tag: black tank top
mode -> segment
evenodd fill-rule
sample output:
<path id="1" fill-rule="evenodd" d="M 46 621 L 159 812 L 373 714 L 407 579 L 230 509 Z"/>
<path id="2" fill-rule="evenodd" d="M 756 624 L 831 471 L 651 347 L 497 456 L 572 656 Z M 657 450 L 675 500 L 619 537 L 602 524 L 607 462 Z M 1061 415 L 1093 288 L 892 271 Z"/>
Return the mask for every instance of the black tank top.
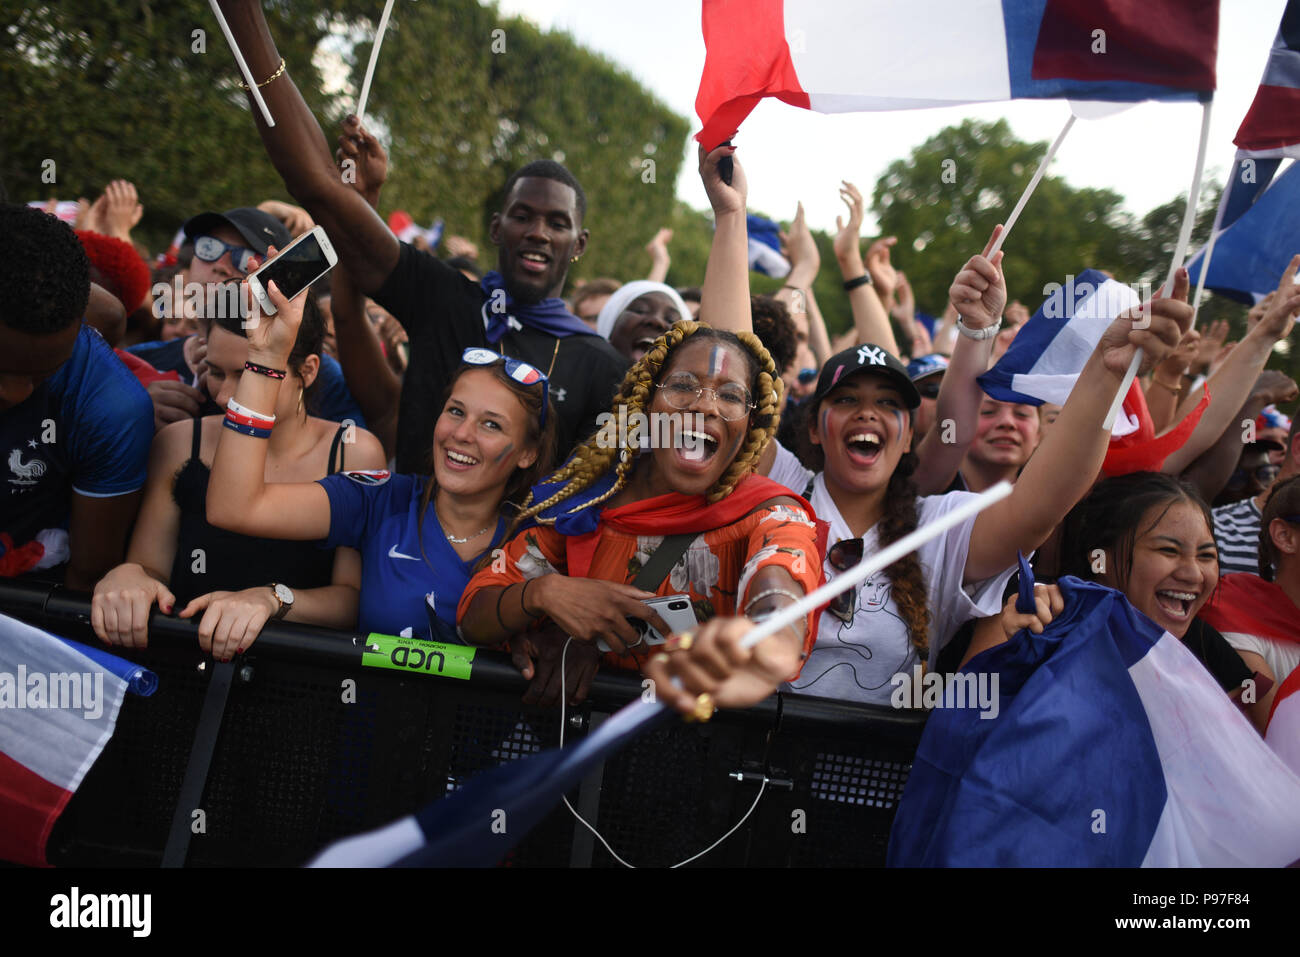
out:
<path id="1" fill-rule="evenodd" d="M 202 419 L 195 417 L 191 458 L 178 471 L 173 487 L 173 497 L 181 512 L 180 526 L 170 585 L 180 608 L 195 597 L 217 590 L 234 591 L 280 582 L 296 589 L 323 588 L 331 583 L 335 551 L 318 547 L 317 543 L 245 536 L 211 526 L 206 519 L 206 499 L 211 469 L 200 460 Z M 329 475 L 343 467 L 343 438 L 346 427 L 341 426 L 335 436 L 329 454 Z"/>

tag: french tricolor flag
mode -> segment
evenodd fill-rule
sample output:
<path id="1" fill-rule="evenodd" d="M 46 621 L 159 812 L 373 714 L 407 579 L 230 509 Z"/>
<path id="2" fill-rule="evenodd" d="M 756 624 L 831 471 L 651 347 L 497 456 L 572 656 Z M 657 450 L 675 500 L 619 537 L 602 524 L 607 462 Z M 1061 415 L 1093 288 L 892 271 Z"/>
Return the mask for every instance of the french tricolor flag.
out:
<path id="1" fill-rule="evenodd" d="M 1300 668 L 1296 668 L 1284 681 L 1275 696 L 1265 735 L 1266 742 L 1290 769 L 1300 776 Z"/>
<path id="2" fill-rule="evenodd" d="M 881 0 L 869 4 L 856 0 L 703 0 L 703 32 L 708 54 L 695 107 L 704 125 L 697 138 L 709 149 L 730 138 L 761 98 L 772 96 L 799 107 L 825 112 L 904 109 L 1025 98 L 1061 98 L 1123 102 L 1202 99 L 1214 90 L 1219 0 Z"/>
<path id="3" fill-rule="evenodd" d="M 1179 640 L 1136 610 L 1119 591 L 1065 576 L 1060 582 L 1066 608 L 1037 636 L 1026 630 L 973 658 L 961 671 L 997 676 L 1001 707 L 991 720 L 972 708 L 935 709 L 929 717 L 893 828 L 887 861 L 901 866 L 956 866 L 1281 867 L 1300 861 L 1300 777 L 1270 749 L 1207 670 Z"/>
<path id="4" fill-rule="evenodd" d="M 1020 329 L 1004 356 L 977 380 L 987 395 L 997 400 L 1016 403 L 1064 405 L 1083 368 L 1109 325 L 1117 316 L 1141 302 L 1138 292 L 1100 271 L 1088 269 L 1058 285 L 1032 318 Z M 1197 407 L 1171 430 L 1157 437 L 1139 380 L 1134 380 L 1124 401 L 1122 414 L 1117 417 L 1103 469 L 1107 476 L 1159 469 L 1165 458 L 1186 441 L 1209 403 L 1208 390 Z"/>
<path id="5" fill-rule="evenodd" d="M 10 618 L 0 615 L 0 860 L 31 866 L 46 866 L 45 846 L 55 822 L 112 735 L 122 702 L 128 690 L 147 696 L 157 688 L 157 676 L 142 667 L 92 647 L 69 642 Z"/>

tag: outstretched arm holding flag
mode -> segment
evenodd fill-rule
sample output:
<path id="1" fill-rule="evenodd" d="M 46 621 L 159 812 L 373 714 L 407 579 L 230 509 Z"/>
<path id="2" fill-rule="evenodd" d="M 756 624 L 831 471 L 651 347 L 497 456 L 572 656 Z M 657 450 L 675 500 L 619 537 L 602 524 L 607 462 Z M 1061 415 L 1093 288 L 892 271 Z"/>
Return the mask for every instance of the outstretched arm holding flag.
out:
<path id="1" fill-rule="evenodd" d="M 316 223 L 323 227 L 359 289 L 368 296 L 378 290 L 397 264 L 399 243 L 385 223 L 342 178 L 320 126 L 298 90 L 288 69 L 259 88 L 277 122 L 274 127 L 267 126 L 258 110 L 252 111 L 268 154 L 292 196 L 308 211 Z M 258 84 L 276 73 L 282 62 L 258 0 L 219 0 L 233 36 Z"/>

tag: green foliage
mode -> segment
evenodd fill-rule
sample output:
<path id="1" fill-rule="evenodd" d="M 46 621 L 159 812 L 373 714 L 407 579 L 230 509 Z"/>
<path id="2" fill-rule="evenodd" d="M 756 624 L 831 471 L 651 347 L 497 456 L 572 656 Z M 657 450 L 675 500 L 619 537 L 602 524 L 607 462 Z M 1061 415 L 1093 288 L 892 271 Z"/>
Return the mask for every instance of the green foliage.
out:
<path id="1" fill-rule="evenodd" d="M 205 208 L 222 208 L 288 196 L 265 154 L 236 82 L 239 73 L 205 0 L 173 0 L 167 3 L 61 0 L 26 6 L 0 35 L 0 115 L 8 118 L 0 145 L 0 175 L 12 200 L 94 198 L 111 178 L 126 177 L 138 183 L 147 212 L 136 232 L 153 247 L 165 246 L 184 218 Z M 268 19 L 309 105 L 318 110 L 323 104 L 311 55 L 322 32 L 315 12 L 287 3 L 268 10 Z M 53 185 L 41 182 L 42 161 L 54 159 L 57 178 Z M 195 29 L 203 29 L 206 52 L 195 52 Z"/>
<path id="2" fill-rule="evenodd" d="M 367 119 L 388 136 L 392 166 L 382 211 L 405 208 L 422 224 L 443 216 L 449 232 L 464 234 L 486 248 L 487 223 L 509 173 L 530 159 L 553 158 L 574 169 L 588 194 L 589 249 L 574 277 L 643 275 L 649 263 L 642 246 L 675 214 L 674 188 L 689 127 L 629 76 L 561 33 L 547 33 L 472 0 L 398 4 L 391 19 L 372 87 Z M 137 183 L 147 212 L 137 234 L 153 247 L 165 246 L 180 223 L 195 211 L 290 198 L 266 157 L 245 103 L 233 58 L 205 0 L 175 0 L 165 4 L 139 0 L 59 0 L 18 13 L 16 24 L 0 34 L 0 115 L 24 119 L 8 125 L 0 150 L 0 173 L 13 199 L 94 197 L 111 178 L 126 177 Z M 325 12 L 300 3 L 265 3 L 270 28 L 294 78 L 333 143 L 341 119 L 354 108 L 381 3 L 343 0 Z M 319 47 L 343 56 L 352 88 L 327 96 L 313 58 Z M 58 164 L 56 184 L 41 184 L 41 162 L 50 157 Z M 206 53 L 193 51 L 195 29 L 205 30 Z"/>

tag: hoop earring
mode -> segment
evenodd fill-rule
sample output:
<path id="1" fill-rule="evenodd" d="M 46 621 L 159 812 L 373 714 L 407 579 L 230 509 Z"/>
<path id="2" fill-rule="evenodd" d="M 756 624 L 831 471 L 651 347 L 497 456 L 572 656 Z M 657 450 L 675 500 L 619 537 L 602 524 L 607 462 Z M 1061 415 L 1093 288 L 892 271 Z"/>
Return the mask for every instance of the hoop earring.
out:
<path id="1" fill-rule="evenodd" d="M 579 261 L 580 257 L 578 256 L 573 256 L 570 260 L 570 264 L 575 264 Z"/>

